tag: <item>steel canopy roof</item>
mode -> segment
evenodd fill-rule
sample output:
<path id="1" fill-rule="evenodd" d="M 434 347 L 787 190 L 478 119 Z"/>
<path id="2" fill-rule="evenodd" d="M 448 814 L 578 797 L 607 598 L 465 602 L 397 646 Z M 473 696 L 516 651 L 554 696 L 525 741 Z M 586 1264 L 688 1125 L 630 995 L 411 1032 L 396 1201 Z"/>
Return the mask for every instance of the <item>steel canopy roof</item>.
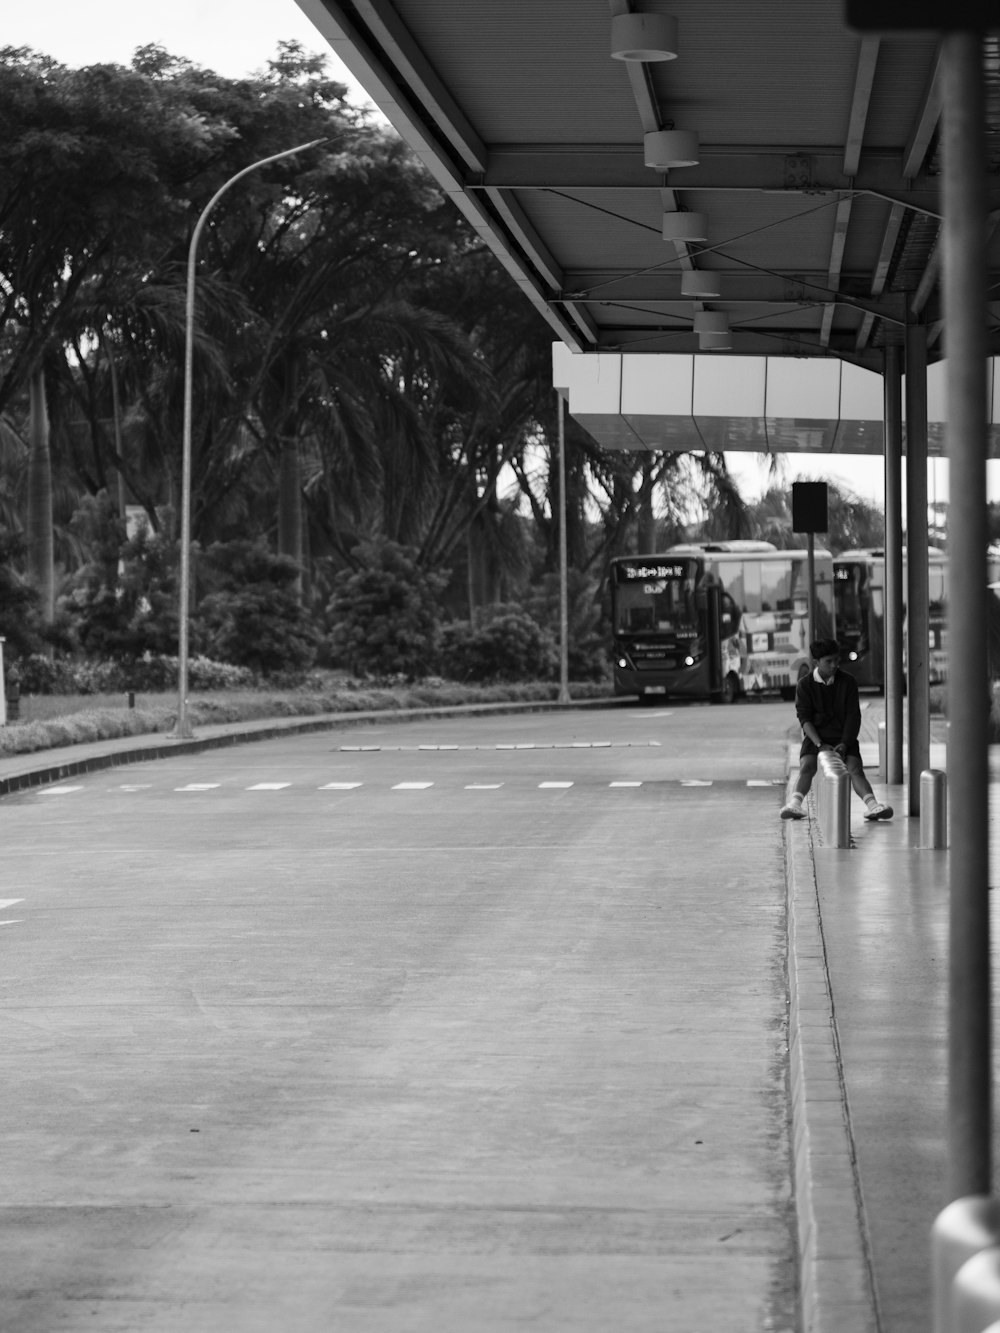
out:
<path id="1" fill-rule="evenodd" d="M 926 324 L 931 362 L 944 355 L 938 286 L 940 42 L 933 34 L 881 37 L 848 30 L 841 0 L 649 0 L 634 8 L 678 18 L 679 58 L 652 64 L 611 59 L 611 18 L 633 7 L 625 0 L 298 0 L 300 6 L 483 237 L 569 349 L 582 352 L 698 352 L 694 314 L 711 310 L 729 317 L 734 355 L 838 357 L 878 371 L 884 345 L 902 342 L 907 320 Z M 1000 38 L 986 37 L 991 293 L 1000 297 L 1000 133 Z M 673 127 L 699 134 L 699 165 L 660 172 L 644 165 L 644 134 Z M 709 222 L 707 243 L 665 242 L 662 214 L 680 209 L 703 213 Z M 719 299 L 697 301 L 680 296 L 681 274 L 693 269 L 714 271 L 722 281 Z M 1000 298 L 991 305 L 991 352 L 1000 353 Z"/>

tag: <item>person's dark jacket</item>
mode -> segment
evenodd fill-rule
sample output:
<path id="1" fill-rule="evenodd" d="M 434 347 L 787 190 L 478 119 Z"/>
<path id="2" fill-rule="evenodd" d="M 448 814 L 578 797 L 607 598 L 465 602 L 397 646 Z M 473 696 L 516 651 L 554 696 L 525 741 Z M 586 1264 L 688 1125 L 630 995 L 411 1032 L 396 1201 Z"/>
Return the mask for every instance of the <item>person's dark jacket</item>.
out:
<path id="1" fill-rule="evenodd" d="M 822 741 L 833 745 L 858 740 L 861 724 L 861 715 L 858 686 L 855 677 L 837 669 L 831 685 L 819 684 L 811 673 L 804 675 L 797 684 L 795 706 L 800 725 L 810 721 L 815 727 Z"/>

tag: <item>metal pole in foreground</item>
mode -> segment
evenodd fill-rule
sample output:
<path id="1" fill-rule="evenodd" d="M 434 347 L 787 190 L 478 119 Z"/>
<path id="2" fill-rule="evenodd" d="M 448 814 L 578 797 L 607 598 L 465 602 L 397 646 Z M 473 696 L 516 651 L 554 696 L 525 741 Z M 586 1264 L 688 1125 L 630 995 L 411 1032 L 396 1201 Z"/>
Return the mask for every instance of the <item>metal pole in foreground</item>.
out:
<path id="1" fill-rule="evenodd" d="M 950 469 L 949 739 L 951 808 L 949 991 L 948 1199 L 989 1194 L 992 1182 L 991 1124 L 992 1108 L 991 1069 L 987 703 L 986 587 L 987 327 L 986 288 L 987 201 L 982 39 L 973 32 L 946 33 L 943 42 L 943 150 L 944 170 L 943 285 L 946 342 L 948 446 Z"/>
<path id="2" fill-rule="evenodd" d="M 559 571 L 560 593 L 560 682 L 558 700 L 561 704 L 570 702 L 568 683 L 568 580 L 567 525 L 564 400 L 560 392 L 558 399 L 559 505 Z"/>
<path id="3" fill-rule="evenodd" d="M 907 460 L 906 475 L 907 527 L 906 609 L 907 663 L 908 760 L 907 771 L 909 815 L 916 816 L 919 811 L 919 774 L 929 766 L 930 744 L 929 713 L 929 619 L 927 501 L 927 332 L 924 325 L 908 324 L 906 330 L 906 410 Z"/>
<path id="4" fill-rule="evenodd" d="M 904 607 L 902 545 L 902 445 L 901 348 L 891 343 L 885 349 L 884 379 L 885 385 L 885 468 L 884 625 L 886 736 L 884 780 L 887 785 L 900 785 L 904 780 L 903 760 L 904 710 L 903 679 L 903 611 Z"/>
<path id="5" fill-rule="evenodd" d="M 189 244 L 187 274 L 183 418 L 181 509 L 181 542 L 179 579 L 178 692 L 177 717 L 173 737 L 180 739 L 191 738 L 193 733 L 187 714 L 190 595 L 192 404 L 193 337 L 194 327 L 196 260 L 199 239 L 208 216 L 219 199 L 230 187 L 252 171 L 325 142 L 320 138 L 252 163 L 226 181 L 212 197 L 198 218 Z"/>

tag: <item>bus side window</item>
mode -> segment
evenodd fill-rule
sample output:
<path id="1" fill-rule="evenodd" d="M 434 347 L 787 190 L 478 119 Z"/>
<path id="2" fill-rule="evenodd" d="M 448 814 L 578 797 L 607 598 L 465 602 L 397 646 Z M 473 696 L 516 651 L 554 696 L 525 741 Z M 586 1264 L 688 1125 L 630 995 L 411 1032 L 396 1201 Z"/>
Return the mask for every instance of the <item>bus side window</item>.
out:
<path id="1" fill-rule="evenodd" d="M 727 591 L 722 594 L 721 611 L 721 632 L 724 639 L 737 635 L 740 616 L 739 608 Z"/>

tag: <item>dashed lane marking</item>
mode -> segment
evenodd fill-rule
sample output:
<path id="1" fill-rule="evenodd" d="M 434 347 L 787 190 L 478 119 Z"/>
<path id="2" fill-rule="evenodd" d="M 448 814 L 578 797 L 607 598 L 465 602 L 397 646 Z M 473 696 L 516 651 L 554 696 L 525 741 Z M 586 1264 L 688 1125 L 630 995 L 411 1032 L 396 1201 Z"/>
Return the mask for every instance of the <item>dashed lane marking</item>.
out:
<path id="1" fill-rule="evenodd" d="M 644 786 L 692 788 L 739 787 L 750 789 L 765 789 L 786 786 L 785 778 L 763 779 L 686 779 L 668 778 L 647 780 L 615 780 L 603 784 L 591 783 L 578 783 L 568 780 L 547 780 L 536 784 L 538 789 L 567 789 L 576 786 L 601 786 L 620 789 L 636 789 Z M 378 789 L 379 783 L 356 781 L 333 781 L 311 789 L 319 791 L 354 791 L 366 786 L 370 791 Z M 218 790 L 225 785 L 221 782 L 187 783 L 172 789 L 177 793 L 205 793 Z M 240 789 L 247 791 L 279 791 L 295 787 L 295 783 L 287 781 L 262 781 Z M 433 780 L 402 781 L 391 786 L 391 790 L 428 790 L 436 785 Z M 66 795 L 86 790 L 83 786 L 61 785 L 57 787 L 39 788 L 37 795 Z M 501 782 L 464 784 L 464 790 L 499 790 L 509 783 Z M 127 784 L 107 791 L 135 792 L 155 789 L 153 784 Z"/>
<path id="2" fill-rule="evenodd" d="M 15 898 L 13 899 L 0 899 L 0 911 L 3 911 L 19 903 L 25 901 L 21 898 Z M 0 926 L 21 923 L 22 919 L 16 918 L 0 921 Z"/>
<path id="3" fill-rule="evenodd" d="M 508 751 L 568 749 L 639 748 L 662 748 L 662 742 L 652 740 L 643 742 L 628 741 L 616 742 L 602 741 L 503 743 L 488 745 L 425 744 L 413 746 L 401 745 L 374 746 L 370 745 L 344 745 L 337 748 L 339 752 L 350 753 L 398 752 L 475 751 Z"/>

